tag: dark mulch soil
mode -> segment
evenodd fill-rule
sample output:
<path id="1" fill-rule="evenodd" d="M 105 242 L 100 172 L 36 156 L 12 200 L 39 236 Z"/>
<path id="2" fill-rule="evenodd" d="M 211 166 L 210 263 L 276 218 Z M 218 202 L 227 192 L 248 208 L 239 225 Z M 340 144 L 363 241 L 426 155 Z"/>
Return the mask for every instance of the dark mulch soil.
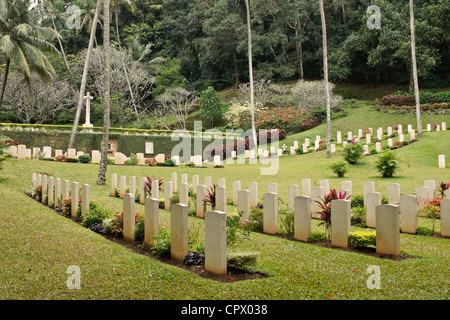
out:
<path id="1" fill-rule="evenodd" d="M 221 282 L 233 282 L 245 280 L 262 279 L 272 276 L 269 274 L 260 272 L 249 269 L 241 269 L 230 267 L 227 268 L 227 274 L 223 275 L 216 275 L 209 272 L 205 271 L 204 263 L 198 264 L 186 264 L 182 261 L 178 261 L 168 257 L 163 257 L 153 254 L 151 250 L 144 248 L 140 242 L 129 242 L 120 237 L 116 237 L 112 234 L 101 234 L 106 238 L 127 248 L 137 253 L 162 262 L 188 271 L 196 274 L 202 277 Z M 196 260 L 196 253 L 190 252 L 188 256 L 194 257 L 192 260 Z"/>

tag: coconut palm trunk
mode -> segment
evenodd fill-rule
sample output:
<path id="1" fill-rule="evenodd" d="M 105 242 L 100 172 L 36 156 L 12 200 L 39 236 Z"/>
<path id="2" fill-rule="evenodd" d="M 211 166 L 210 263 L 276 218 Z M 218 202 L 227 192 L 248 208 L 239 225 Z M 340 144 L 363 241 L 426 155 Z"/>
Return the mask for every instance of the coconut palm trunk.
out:
<path id="1" fill-rule="evenodd" d="M 331 101 L 329 88 L 328 73 L 328 67 L 327 46 L 327 42 L 326 23 L 323 2 L 323 0 L 319 0 L 320 10 L 322 29 L 323 55 L 324 80 L 325 84 L 326 102 L 326 116 L 327 120 L 326 145 L 326 157 L 329 158 L 331 157 L 331 123 L 330 125 L 331 119 Z"/>
<path id="2" fill-rule="evenodd" d="M 409 4 L 410 10 L 410 18 L 411 40 L 411 48 L 412 66 L 412 70 L 414 86 L 415 101 L 416 105 L 417 128 L 418 134 L 422 134 L 421 112 L 420 107 L 420 97 L 418 81 L 417 65 L 416 58 L 415 30 L 414 19 L 414 5 L 413 0 L 410 0 Z"/>
<path id="3" fill-rule="evenodd" d="M 251 26 L 251 22 L 250 9 L 249 0 L 245 0 L 246 9 L 247 17 L 247 21 L 248 43 L 248 55 L 249 71 L 250 93 L 251 118 L 252 126 L 252 132 L 253 144 L 255 148 L 257 145 L 257 140 L 255 124 L 254 100 L 254 87 L 253 78 L 252 55 L 252 49 Z"/>
<path id="4" fill-rule="evenodd" d="M 126 66 L 123 57 L 121 57 L 121 61 L 123 69 L 124 69 L 124 73 L 128 87 L 130 95 L 131 101 L 133 105 L 136 115 L 138 121 L 140 121 L 139 119 L 139 115 L 135 101 L 133 91 L 130 82 Z M 121 44 L 119 32 L 119 23 L 118 19 L 119 15 L 119 0 L 116 0 L 115 9 L 115 18 L 116 34 L 118 43 L 119 51 L 121 51 Z"/>
<path id="5" fill-rule="evenodd" d="M 83 72 L 79 93 L 79 97 L 71 135 L 69 140 L 69 144 L 68 148 L 74 148 L 77 130 L 78 130 L 79 121 L 81 113 L 83 106 L 84 94 L 86 86 L 88 70 L 89 70 L 90 59 L 92 51 L 98 18 L 101 6 L 102 0 L 98 0 L 96 10 L 94 16 L 94 20 L 91 29 L 90 38 L 86 56 Z"/>
<path id="6" fill-rule="evenodd" d="M 109 13 L 110 7 L 110 0 L 104 0 L 104 27 L 103 31 L 104 63 L 104 108 L 103 131 L 101 145 L 101 157 L 98 176 L 97 183 L 99 185 L 104 185 L 106 181 L 106 177 L 108 149 L 108 145 L 110 122 L 110 96 L 111 74 L 111 67 L 110 44 L 110 17 Z"/>
<path id="7" fill-rule="evenodd" d="M 5 73 L 2 85 L 0 97 L 0 107 L 1 107 L 3 100 L 6 87 L 7 80 L 9 73 L 11 60 L 8 58 L 7 57 L 6 62 Z"/>

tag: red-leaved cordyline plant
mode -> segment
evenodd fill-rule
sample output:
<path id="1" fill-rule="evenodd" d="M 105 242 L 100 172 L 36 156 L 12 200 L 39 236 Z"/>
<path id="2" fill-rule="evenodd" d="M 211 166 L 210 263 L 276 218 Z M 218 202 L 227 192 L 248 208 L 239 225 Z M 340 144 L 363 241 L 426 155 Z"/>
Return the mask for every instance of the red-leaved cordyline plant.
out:
<path id="1" fill-rule="evenodd" d="M 147 178 L 146 182 L 144 179 L 145 186 L 144 187 L 144 192 L 146 192 L 151 198 L 152 181 L 156 179 L 157 179 L 153 174 L 151 178 L 150 178 L 147 173 Z M 161 189 L 161 184 L 162 186 L 163 180 L 162 179 L 159 179 L 159 189 Z"/>
<path id="2" fill-rule="evenodd" d="M 346 192 L 342 193 L 340 190 L 339 193 L 336 189 L 332 189 L 329 194 L 327 194 L 324 198 L 314 202 L 318 203 L 319 208 L 323 211 L 320 212 L 321 216 L 322 223 L 325 227 L 326 235 L 329 236 L 329 232 L 328 232 L 331 226 L 331 204 L 332 200 L 348 200 L 351 196 L 347 196 Z"/>
<path id="3" fill-rule="evenodd" d="M 439 184 L 439 188 L 438 190 L 441 196 L 441 198 L 445 198 L 445 191 L 450 189 L 450 182 L 442 182 Z"/>
<path id="4" fill-rule="evenodd" d="M 208 202 L 213 210 L 214 210 L 216 206 L 216 189 L 217 185 L 213 185 L 208 191 L 207 189 L 206 195 L 203 201 L 206 204 L 208 204 Z"/>

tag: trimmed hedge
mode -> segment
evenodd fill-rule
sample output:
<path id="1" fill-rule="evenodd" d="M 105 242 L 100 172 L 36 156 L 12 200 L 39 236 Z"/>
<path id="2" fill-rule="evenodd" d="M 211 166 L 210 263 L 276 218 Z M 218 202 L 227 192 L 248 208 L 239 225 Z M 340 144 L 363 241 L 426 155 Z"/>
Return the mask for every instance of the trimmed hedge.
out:
<path id="1" fill-rule="evenodd" d="M 112 133 L 109 138 L 117 138 L 118 144 L 118 151 L 128 155 L 139 153 L 145 153 L 145 142 L 153 142 L 154 155 L 161 153 L 162 154 L 170 155 L 173 148 L 184 139 L 180 137 L 179 141 L 171 141 L 171 136 L 131 135 Z M 69 143 L 70 136 L 70 132 L 54 131 L 49 132 L 39 131 L 34 131 L 6 130 L 0 127 L 0 134 L 15 140 L 29 147 L 38 147 L 42 149 L 45 146 L 51 146 L 53 150 L 57 149 L 66 150 Z M 91 150 L 101 150 L 101 145 L 102 133 L 95 133 L 78 132 L 74 148 L 89 154 Z M 194 147 L 198 142 L 202 147 L 203 151 L 212 141 L 204 141 L 199 137 L 191 137 L 191 152 L 194 153 Z"/>

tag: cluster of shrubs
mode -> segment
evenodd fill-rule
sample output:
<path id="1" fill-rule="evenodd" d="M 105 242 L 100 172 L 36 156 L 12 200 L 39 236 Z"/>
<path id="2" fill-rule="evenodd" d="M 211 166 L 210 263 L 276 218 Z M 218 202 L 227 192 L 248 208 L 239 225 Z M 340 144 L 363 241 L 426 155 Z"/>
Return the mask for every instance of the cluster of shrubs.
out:
<path id="1" fill-rule="evenodd" d="M 380 111 L 399 113 L 415 113 L 415 96 L 405 92 L 396 92 L 395 94 L 383 96 L 378 107 Z M 444 113 L 450 111 L 450 91 L 445 91 L 441 92 L 420 92 L 420 104 L 421 112 L 432 113 Z"/>

